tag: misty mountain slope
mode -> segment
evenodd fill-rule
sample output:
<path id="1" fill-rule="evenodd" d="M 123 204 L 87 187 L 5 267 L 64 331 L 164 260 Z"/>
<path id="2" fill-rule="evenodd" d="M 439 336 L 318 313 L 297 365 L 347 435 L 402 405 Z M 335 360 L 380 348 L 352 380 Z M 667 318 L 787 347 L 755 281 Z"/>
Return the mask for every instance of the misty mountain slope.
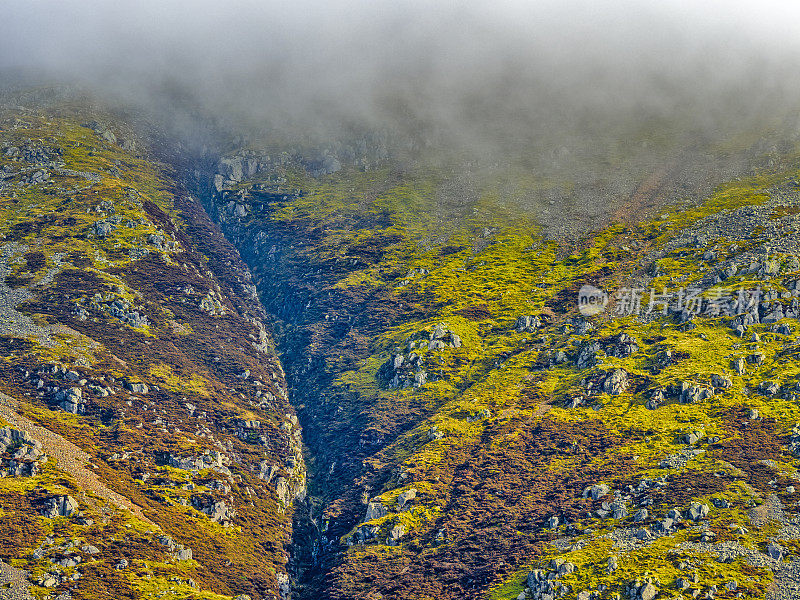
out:
<path id="1" fill-rule="evenodd" d="M 208 209 L 250 265 L 262 301 L 273 317 L 292 396 L 303 422 L 309 460 L 311 526 L 296 527 L 294 551 L 301 597 L 366 598 L 669 597 L 682 594 L 721 597 L 797 597 L 795 550 L 798 541 L 796 447 L 800 414 L 796 400 L 797 281 L 800 271 L 796 239 L 798 195 L 795 169 L 782 167 L 722 185 L 697 206 L 659 207 L 657 218 L 611 226 L 571 243 L 546 240 L 537 225 L 488 184 L 463 184 L 463 177 L 425 169 L 320 172 L 288 159 L 248 178 L 244 154 L 220 161 Z M 578 291 L 587 283 L 621 293 L 603 314 L 585 320 L 577 311 Z M 678 294 L 637 319 L 623 290 L 641 288 L 638 300 L 647 311 L 651 289 L 693 292 L 689 313 Z M 757 287 L 764 292 L 754 306 L 728 302 Z M 724 304 L 730 315 L 690 314 Z"/>
<path id="2" fill-rule="evenodd" d="M 222 598 L 245 594 L 260 598 L 286 597 L 285 546 L 291 539 L 292 500 L 304 493 L 305 477 L 297 421 L 287 401 L 284 378 L 246 267 L 199 206 L 180 188 L 171 169 L 150 159 L 144 142 L 121 120 L 79 108 L 28 109 L 12 105 L 0 111 L 0 343 L 2 347 L 0 389 L 13 399 L 0 418 L 0 560 L 27 573 L 33 597 L 112 598 Z M 53 436 L 24 425 L 31 422 L 52 432 Z"/>
<path id="3" fill-rule="evenodd" d="M 422 0 L 143 0 L 35 0 L 3 4 L 0 35 L 0 600 L 128 598 L 235 600 L 800 600 L 800 247 L 800 4 L 783 0 L 468 0 L 441 3 Z"/>

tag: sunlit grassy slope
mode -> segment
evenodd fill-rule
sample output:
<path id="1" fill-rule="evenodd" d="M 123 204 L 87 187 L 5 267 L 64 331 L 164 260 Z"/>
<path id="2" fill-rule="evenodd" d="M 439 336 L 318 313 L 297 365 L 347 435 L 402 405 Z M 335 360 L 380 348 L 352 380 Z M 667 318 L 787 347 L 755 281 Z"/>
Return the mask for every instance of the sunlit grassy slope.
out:
<path id="1" fill-rule="evenodd" d="M 755 324 L 743 340 L 729 326 L 730 317 L 697 316 L 689 328 L 671 316 L 612 317 L 613 304 L 585 330 L 577 311 L 578 289 L 587 282 L 611 291 L 640 284 L 646 310 L 651 291 L 705 285 L 703 295 L 757 287 L 789 296 L 800 266 L 789 243 L 775 253 L 772 226 L 789 230 L 795 209 L 794 170 L 782 168 L 723 184 L 699 204 L 662 207 L 642 222 L 613 223 L 571 242 L 547 239 L 536 220 L 515 201 L 531 183 L 496 174 L 459 194 L 442 171 L 421 169 L 350 171 L 312 177 L 299 168 L 286 166 L 225 189 L 212 208 L 252 269 L 263 300 L 275 318 L 296 401 L 306 423 L 314 493 L 325 539 L 331 546 L 326 579 L 308 584 L 326 597 L 457 598 L 517 598 L 531 569 L 558 555 L 578 566 L 563 582 L 568 598 L 583 590 L 599 590 L 602 598 L 624 593 L 633 580 L 650 576 L 665 595 L 688 570 L 698 570 L 702 591 L 736 579 L 741 597 L 762 597 L 772 581 L 771 571 L 738 559 L 723 565 L 699 545 L 700 529 L 686 524 L 669 535 L 622 546 L 613 537 L 652 526 L 670 510 L 725 497 L 730 507 L 713 510 L 705 525 L 718 535 L 761 553 L 776 527 L 750 527 L 746 511 L 775 493 L 789 512 L 797 499 L 785 484 L 797 461 L 787 454 L 786 434 L 800 419 L 800 410 L 791 391 L 768 397 L 758 391 L 760 383 L 773 380 L 788 390 L 796 379 L 794 338 Z M 621 521 L 596 517 L 600 505 L 582 497 L 584 487 L 602 481 L 621 491 L 645 478 L 667 482 L 653 491 L 647 519 L 634 523 L 635 504 Z M 625 370 L 631 384 L 619 395 L 588 395 L 586 384 L 617 368 Z M 682 384 L 712 387 L 715 374 L 732 384 L 701 402 L 682 404 L 669 391 Z M 759 226 L 743 232 L 712 227 L 756 206 L 768 211 Z M 699 452 L 676 470 L 661 462 L 688 449 L 683 434 L 702 430 Z M 609 347 L 621 332 L 633 337 L 639 349 L 628 357 L 614 357 Z M 460 347 L 427 348 L 438 324 L 461 339 Z M 736 259 L 747 265 L 716 286 L 701 281 Z M 601 348 L 595 363 L 579 368 L 575 361 L 583 348 L 596 340 Z M 766 358 L 737 374 L 732 362 L 757 350 Z M 530 331 L 515 331 L 518 316 L 537 315 L 543 325 Z M 382 503 L 386 514 L 364 523 L 367 501 Z M 667 400 L 652 411 L 644 406 L 656 389 L 664 389 Z M 415 500 L 400 508 L 398 495 L 414 489 Z M 767 478 L 760 462 L 768 457 L 775 472 Z M 414 368 L 387 366 L 399 355 Z M 618 569 L 607 572 L 608 556 L 618 556 Z M 569 528 L 548 529 L 553 515 Z M 733 535 L 730 523 L 742 523 L 747 532 Z M 395 371 L 403 376 L 399 388 L 388 383 Z M 584 404 L 569 409 L 571 399 L 582 396 Z M 665 349 L 674 357 L 661 365 Z"/>

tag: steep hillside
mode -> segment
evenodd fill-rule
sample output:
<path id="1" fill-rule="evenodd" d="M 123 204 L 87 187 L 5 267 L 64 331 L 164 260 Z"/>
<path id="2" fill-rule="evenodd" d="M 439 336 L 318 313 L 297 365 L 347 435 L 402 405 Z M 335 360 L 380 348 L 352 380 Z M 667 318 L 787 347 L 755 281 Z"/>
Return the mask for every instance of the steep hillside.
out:
<path id="1" fill-rule="evenodd" d="M 664 207 L 648 201 L 647 183 L 618 217 L 629 218 L 568 243 L 546 239 L 513 199 L 518 180 L 495 177 L 473 182 L 464 174 L 415 167 L 356 169 L 333 162 L 318 164 L 250 149 L 224 157 L 209 178 L 208 210 L 250 265 L 259 294 L 271 316 L 309 451 L 310 494 L 306 527 L 296 527 L 294 555 L 301 598 L 573 598 L 736 597 L 798 598 L 798 434 L 797 375 L 798 186 L 791 151 L 767 169 L 722 185 L 701 202 Z M 578 312 L 579 291 L 588 284 L 611 292 L 606 310 L 586 318 Z"/>
<path id="2" fill-rule="evenodd" d="M 622 191 L 603 220 L 592 223 L 602 199 L 581 213 L 574 205 L 590 189 L 516 168 L 395 158 L 379 136 L 315 157 L 277 143 L 268 150 L 255 144 L 217 157 L 143 121 L 61 102 L 48 109 L 5 106 L 0 114 L 0 557 L 0 598 L 81 598 L 510 599 L 800 598 L 800 367 L 800 277 L 798 152 L 754 140 L 737 150 L 704 149 L 648 174 L 629 166 L 604 170 Z M 709 160 L 687 177 L 695 156 L 705 153 Z M 733 155 L 731 171 L 714 169 Z"/>
<path id="3" fill-rule="evenodd" d="M 153 161 L 146 144 L 123 121 L 79 108 L 43 110 L 4 105 L 0 113 L 0 437 L 0 583 L 15 582 L 10 589 L 0 588 L 0 597 L 121 598 L 222 598 L 246 594 L 254 598 L 288 598 L 287 555 L 294 499 L 304 495 L 305 475 L 298 422 L 287 400 L 285 379 L 245 264 L 166 165 Z"/>

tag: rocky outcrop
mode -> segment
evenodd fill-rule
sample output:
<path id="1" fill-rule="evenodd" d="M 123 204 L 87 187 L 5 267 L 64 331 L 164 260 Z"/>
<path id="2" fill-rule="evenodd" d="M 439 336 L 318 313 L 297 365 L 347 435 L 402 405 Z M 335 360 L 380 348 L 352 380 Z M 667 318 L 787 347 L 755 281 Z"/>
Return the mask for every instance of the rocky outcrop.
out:
<path id="1" fill-rule="evenodd" d="M 538 329 L 542 324 L 541 319 L 537 316 L 526 315 L 518 317 L 515 326 L 515 330 L 519 333 L 525 332 L 532 333 Z"/>
<path id="2" fill-rule="evenodd" d="M 434 326 L 429 332 L 425 331 L 412 337 L 407 341 L 406 352 L 399 352 L 390 357 L 378 370 L 377 377 L 392 388 L 420 387 L 429 381 L 428 376 L 427 366 L 437 352 L 447 349 L 460 349 L 464 345 L 460 336 L 448 328 L 443 322 Z"/>
<path id="3" fill-rule="evenodd" d="M 795 457 L 800 458 L 800 424 L 796 424 L 790 432 L 789 437 L 789 441 L 788 448 L 790 453 Z"/>
<path id="4" fill-rule="evenodd" d="M 76 514 L 78 510 L 78 502 L 71 496 L 65 495 L 52 497 L 47 500 L 41 513 L 45 518 L 70 517 Z"/>
<path id="5" fill-rule="evenodd" d="M 54 393 L 54 397 L 55 401 L 62 410 L 74 414 L 84 414 L 85 410 L 85 404 L 83 397 L 82 388 L 78 387 L 70 387 L 72 388 L 60 389 Z"/>
<path id="6" fill-rule="evenodd" d="M 531 598 L 538 600 L 544 600 L 561 596 L 569 592 L 569 588 L 563 584 L 559 580 L 564 576 L 572 574 L 576 569 L 575 564 L 560 558 L 556 558 L 549 561 L 546 568 L 532 570 L 528 575 L 526 581 L 529 594 Z"/>
<path id="7" fill-rule="evenodd" d="M 195 494 L 191 496 L 191 505 L 197 510 L 207 515 L 211 521 L 218 523 L 224 526 L 230 526 L 237 514 L 236 510 L 228 505 L 226 501 L 221 499 L 217 499 L 212 496 Z"/>
<path id="8" fill-rule="evenodd" d="M 211 469 L 226 475 L 230 476 L 231 472 L 227 465 L 230 464 L 230 459 L 222 453 L 217 451 L 210 451 L 200 456 L 194 456 L 184 457 L 176 456 L 170 453 L 160 459 L 173 468 L 196 472 L 206 469 Z"/>
<path id="9" fill-rule="evenodd" d="M 399 494 L 397 500 L 397 506 L 399 510 L 407 510 L 412 501 L 417 497 L 417 488 L 411 488 L 404 491 Z"/>
<path id="10" fill-rule="evenodd" d="M 620 358 L 626 358 L 639 351 L 639 345 L 633 337 L 624 332 L 622 332 L 610 340 L 604 347 L 605 353 L 609 356 Z"/>
<path id="11" fill-rule="evenodd" d="M 578 369 L 584 369 L 593 366 L 597 363 L 598 355 L 601 349 L 600 343 L 594 341 L 586 344 L 581 347 L 578 353 L 576 361 L 576 365 Z"/>
<path id="12" fill-rule="evenodd" d="M 145 383 L 129 381 L 124 381 L 124 388 L 134 394 L 138 394 L 143 395 L 147 394 L 149 390 L 149 386 Z"/>
<path id="13" fill-rule="evenodd" d="M 622 369 L 615 369 L 606 376 L 603 382 L 603 391 L 610 395 L 619 395 L 625 392 L 629 384 L 628 373 Z"/>
<path id="14" fill-rule="evenodd" d="M 387 514 L 387 510 L 383 503 L 379 500 L 374 500 L 368 503 L 366 513 L 364 517 L 364 521 L 370 521 L 375 519 L 379 519 L 383 517 Z"/>
<path id="15" fill-rule="evenodd" d="M 652 578 L 647 578 L 642 581 L 637 580 L 628 584 L 626 592 L 629 598 L 633 600 L 654 600 L 660 591 L 656 586 Z"/>
<path id="16" fill-rule="evenodd" d="M 38 474 L 42 466 L 47 462 L 48 458 L 42 451 L 42 444 L 26 431 L 8 427 L 0 428 L 0 477 L 30 477 Z"/>

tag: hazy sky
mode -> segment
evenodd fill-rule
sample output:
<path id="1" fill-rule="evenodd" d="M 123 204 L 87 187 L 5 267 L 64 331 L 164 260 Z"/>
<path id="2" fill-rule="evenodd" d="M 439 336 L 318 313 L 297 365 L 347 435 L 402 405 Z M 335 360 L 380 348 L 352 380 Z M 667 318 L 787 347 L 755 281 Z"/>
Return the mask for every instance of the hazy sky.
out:
<path id="1" fill-rule="evenodd" d="M 210 111 L 257 122 L 264 121 L 312 131 L 338 123 L 378 126 L 406 121 L 448 130 L 467 140 L 512 133 L 523 125 L 597 118 L 624 119 L 629 111 L 659 116 L 690 112 L 698 125 L 718 126 L 720 107 L 731 101 L 745 114 L 772 109 L 782 95 L 793 98 L 800 45 L 800 3 L 773 1 L 672 0 L 558 1 L 467 0 L 462 2 L 402 0 L 219 0 L 110 2 L 106 0 L 0 1 L 0 69 L 36 70 L 138 101 L 147 101 L 168 89 L 184 92 Z"/>

